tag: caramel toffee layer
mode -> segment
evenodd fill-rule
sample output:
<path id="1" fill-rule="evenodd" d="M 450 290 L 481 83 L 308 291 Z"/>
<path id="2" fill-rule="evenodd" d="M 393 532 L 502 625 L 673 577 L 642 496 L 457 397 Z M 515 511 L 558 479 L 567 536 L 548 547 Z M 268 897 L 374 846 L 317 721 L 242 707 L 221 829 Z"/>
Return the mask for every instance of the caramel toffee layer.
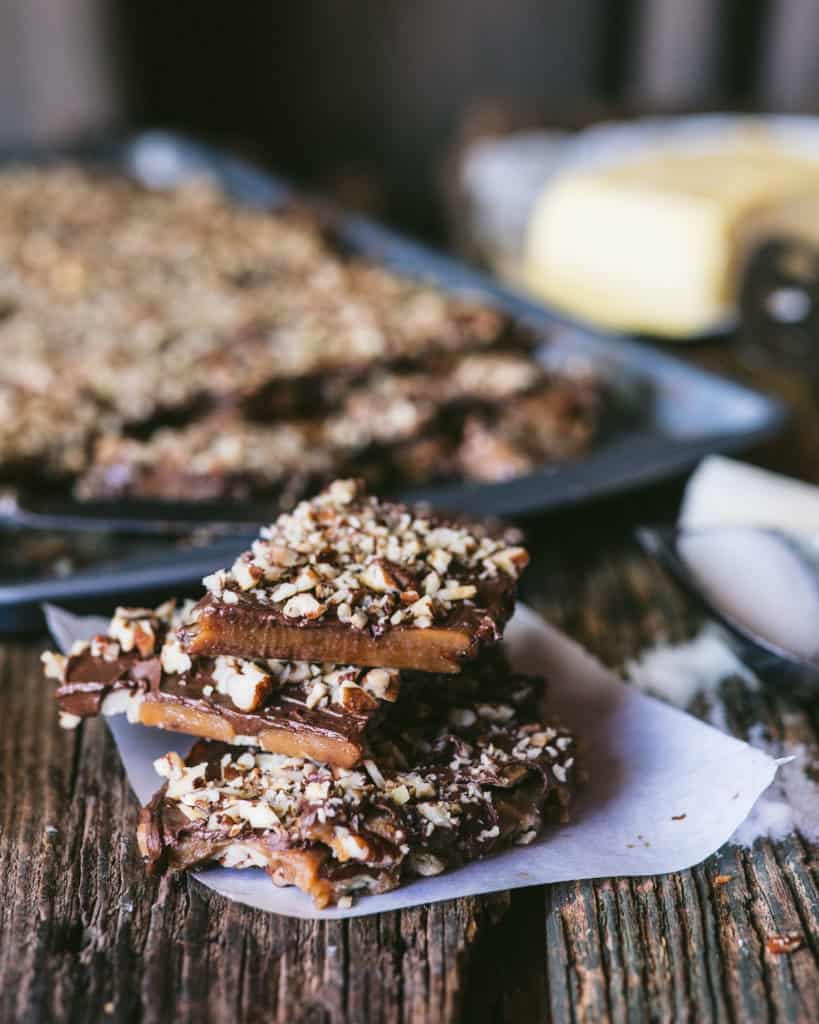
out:
<path id="1" fill-rule="evenodd" d="M 208 742 L 197 743 L 185 762 L 172 753 L 156 762 L 157 771 L 169 780 L 140 814 L 139 847 L 150 869 L 182 869 L 214 863 L 232 867 L 263 866 L 277 885 L 295 885 L 311 895 L 318 906 L 349 902 L 352 894 L 385 892 L 418 875 L 432 875 L 512 845 L 532 842 L 546 822 L 565 821 L 577 774 L 575 740 L 566 730 L 529 717 L 533 682 L 507 684 L 507 701 L 474 700 L 483 693 L 479 680 L 472 700 L 461 701 L 444 686 L 434 690 L 449 706 L 416 702 L 416 721 L 386 737 L 376 755 L 355 770 Z"/>
<path id="2" fill-rule="evenodd" d="M 351 768 L 364 756 L 367 735 L 387 704 L 397 701 L 401 681 L 397 670 L 276 661 L 258 662 L 226 656 L 188 658 L 169 631 L 170 619 L 166 608 L 153 612 L 142 609 L 119 609 L 106 636 L 95 637 L 88 645 L 78 645 L 67 658 L 51 653 L 44 656 L 48 673 L 59 680 L 56 696 L 63 724 L 70 728 L 82 718 L 99 714 L 125 713 L 133 721 L 236 744 L 252 744 L 270 752 L 307 757 Z"/>
<path id="3" fill-rule="evenodd" d="M 513 610 L 518 578 L 529 561 L 516 532 L 493 533 L 484 526 L 443 520 L 421 509 L 381 501 L 366 494 L 361 484 L 351 480 L 338 480 L 315 498 L 280 516 L 231 567 L 205 578 L 208 592 L 177 632 L 187 654 L 234 654 L 238 656 L 336 662 L 437 672 L 458 672 L 462 662 L 475 658 L 481 649 L 496 642 Z"/>

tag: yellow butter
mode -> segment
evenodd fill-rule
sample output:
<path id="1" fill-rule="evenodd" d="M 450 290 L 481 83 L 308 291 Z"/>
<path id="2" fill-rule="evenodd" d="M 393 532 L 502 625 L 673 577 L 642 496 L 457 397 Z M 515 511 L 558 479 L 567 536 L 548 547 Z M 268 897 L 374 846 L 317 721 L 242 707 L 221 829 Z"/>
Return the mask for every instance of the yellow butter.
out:
<path id="1" fill-rule="evenodd" d="M 537 201 L 528 230 L 524 266 L 524 283 L 535 293 L 566 312 L 612 329 L 682 337 L 711 330 L 732 313 L 741 269 L 749 251 L 765 237 L 787 235 L 819 241 L 819 160 L 784 151 L 769 140 L 747 141 L 698 153 L 679 151 L 655 152 L 639 161 L 592 171 L 569 171 L 554 179 Z"/>

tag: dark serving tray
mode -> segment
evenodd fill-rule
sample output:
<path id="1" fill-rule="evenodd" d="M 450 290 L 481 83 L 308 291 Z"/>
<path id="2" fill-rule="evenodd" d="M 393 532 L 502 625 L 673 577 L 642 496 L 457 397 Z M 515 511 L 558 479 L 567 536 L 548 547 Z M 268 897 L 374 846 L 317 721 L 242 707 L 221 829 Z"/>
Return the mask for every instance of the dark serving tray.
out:
<path id="1" fill-rule="evenodd" d="M 625 413 L 608 427 L 587 456 L 577 461 L 547 466 L 530 475 L 499 483 L 447 482 L 403 492 L 400 497 L 425 500 L 445 508 L 480 515 L 512 516 L 561 508 L 672 477 L 692 468 L 706 453 L 744 450 L 777 431 L 785 419 L 784 407 L 775 400 L 620 335 L 606 334 L 573 322 L 464 265 L 362 217 L 327 209 L 334 235 L 344 249 L 409 276 L 429 280 L 445 290 L 474 295 L 498 307 L 549 338 L 543 354 L 551 363 L 591 364 L 603 375 Z M 238 201 L 265 208 L 278 208 L 303 197 L 283 181 L 236 158 L 189 139 L 165 132 L 147 132 L 126 140 L 46 156 L 68 156 L 120 170 L 151 188 L 169 187 L 193 176 L 209 176 Z M 0 586 L 0 630 L 7 611 L 33 601 L 101 597 L 129 588 L 135 580 L 170 588 L 191 581 L 192 562 L 164 553 L 161 566 L 136 566 L 133 581 L 127 563 L 97 572 L 88 569 L 58 581 L 43 580 L 33 585 Z M 213 519 L 247 518 L 248 508 L 211 505 Z M 43 159 L 44 153 L 0 153 L 1 161 Z M 200 549 L 196 569 L 222 564 Z M 169 504 L 164 518 L 184 518 L 191 510 Z M 138 515 L 139 503 L 127 502 L 126 515 Z"/>
<path id="2" fill-rule="evenodd" d="M 141 548 L 138 555 L 114 559 L 108 558 L 64 576 L 54 575 L 0 582 L 0 634 L 32 632 L 43 627 L 43 603 L 55 603 L 79 613 L 112 611 L 115 605 L 154 606 L 172 595 L 180 598 L 201 596 L 203 576 L 232 563 L 239 551 L 246 547 L 250 538 L 233 537 L 204 547 L 177 551 L 167 545 Z"/>

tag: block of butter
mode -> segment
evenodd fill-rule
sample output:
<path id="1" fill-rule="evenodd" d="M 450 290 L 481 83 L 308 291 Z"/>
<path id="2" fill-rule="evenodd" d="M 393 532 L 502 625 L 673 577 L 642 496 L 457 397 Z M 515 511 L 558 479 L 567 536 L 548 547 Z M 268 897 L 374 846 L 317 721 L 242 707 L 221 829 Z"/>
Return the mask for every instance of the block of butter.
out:
<path id="1" fill-rule="evenodd" d="M 592 169 L 567 170 L 549 182 L 536 203 L 529 223 L 523 271 L 525 285 L 553 305 L 573 315 L 611 329 L 683 338 L 715 330 L 732 315 L 742 266 L 753 247 L 769 237 L 791 236 L 819 242 L 819 159 L 790 150 L 762 134 L 736 137 L 698 152 L 683 148 L 654 150 L 636 160 Z"/>

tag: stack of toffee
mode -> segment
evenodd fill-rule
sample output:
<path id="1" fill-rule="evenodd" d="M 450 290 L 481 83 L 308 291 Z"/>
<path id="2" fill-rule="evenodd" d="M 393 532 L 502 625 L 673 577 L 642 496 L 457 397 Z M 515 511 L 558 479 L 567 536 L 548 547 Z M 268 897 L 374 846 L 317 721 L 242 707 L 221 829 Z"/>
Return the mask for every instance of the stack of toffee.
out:
<path id="1" fill-rule="evenodd" d="M 310 894 L 318 906 L 349 905 L 355 893 L 384 892 L 417 875 L 432 875 L 513 844 L 530 843 L 548 821 L 564 820 L 577 775 L 575 742 L 569 731 L 543 721 L 544 682 L 512 672 L 499 645 L 528 556 L 516 533 L 434 516 L 424 509 L 380 501 L 352 480 L 341 480 L 276 520 L 231 567 L 205 578 L 206 595 L 194 606 L 117 610 L 107 634 L 77 646 L 68 656 L 45 653 L 46 672 L 55 679 L 62 724 L 71 728 L 92 714 L 126 713 L 131 721 L 201 736 L 185 759 L 171 752 L 154 764 L 165 783 L 141 813 L 137 841 L 150 870 L 181 869 L 213 863 L 238 868 L 261 866 L 277 885 L 295 885 Z"/>

